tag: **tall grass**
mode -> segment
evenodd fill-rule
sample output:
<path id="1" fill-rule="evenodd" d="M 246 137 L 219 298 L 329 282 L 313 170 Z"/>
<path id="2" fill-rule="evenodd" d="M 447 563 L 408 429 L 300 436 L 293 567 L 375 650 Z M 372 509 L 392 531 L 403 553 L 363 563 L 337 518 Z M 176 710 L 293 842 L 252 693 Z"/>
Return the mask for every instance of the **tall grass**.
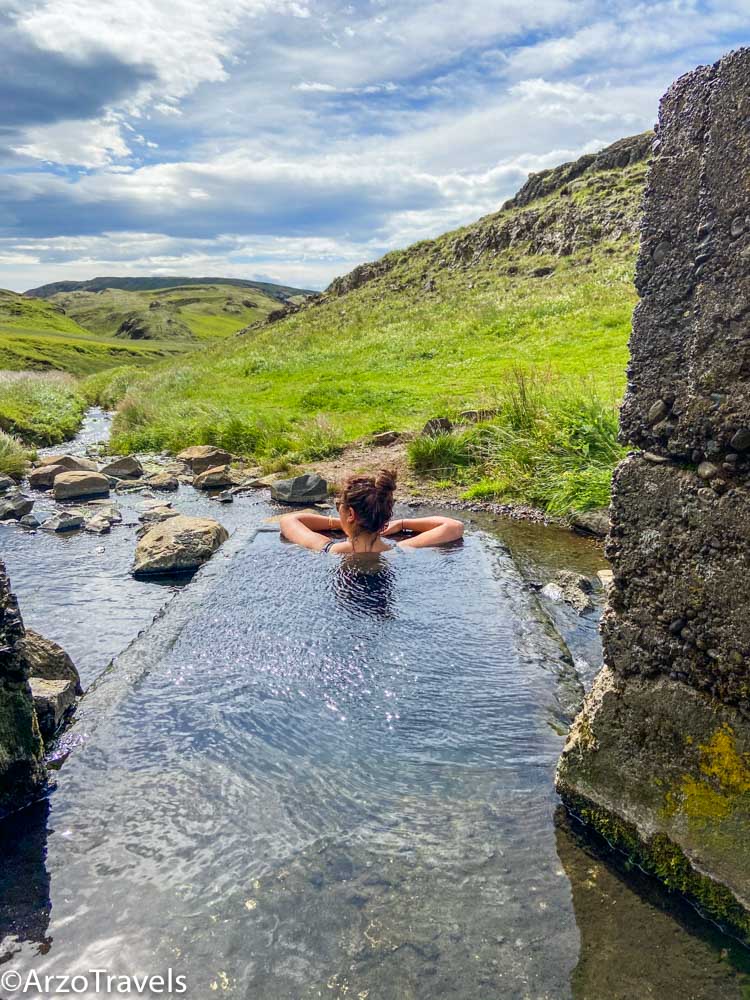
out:
<path id="1" fill-rule="evenodd" d="M 33 456 L 23 445 L 19 439 L 0 430 L 0 473 L 19 479 L 23 473 L 27 463 Z"/>
<path id="2" fill-rule="evenodd" d="M 79 427 L 86 408 L 86 402 L 72 377 L 60 374 L 35 374 L 11 372 L 0 372 L 0 430 L 17 437 L 31 445 L 50 445 L 59 443 L 73 436 Z"/>
<path id="3" fill-rule="evenodd" d="M 492 419 L 457 433 L 415 439 L 408 447 L 410 464 L 418 472 L 443 480 L 447 478 L 466 486 L 465 499 L 497 499 L 527 503 L 556 515 L 605 506 L 609 501 L 613 468 L 626 453 L 617 442 L 618 420 L 615 400 L 604 397 L 593 384 L 584 380 L 573 381 L 516 370 L 508 378 L 496 397 Z"/>

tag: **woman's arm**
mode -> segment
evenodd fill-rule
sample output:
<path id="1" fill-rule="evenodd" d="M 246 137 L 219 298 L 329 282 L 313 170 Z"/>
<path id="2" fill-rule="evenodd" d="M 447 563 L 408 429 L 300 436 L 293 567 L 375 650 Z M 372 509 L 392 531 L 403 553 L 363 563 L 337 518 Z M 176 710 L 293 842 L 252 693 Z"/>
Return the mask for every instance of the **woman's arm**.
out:
<path id="1" fill-rule="evenodd" d="M 457 540 L 463 536 L 464 526 L 462 522 L 456 519 L 440 516 L 395 519 L 390 522 L 383 534 L 390 535 L 405 531 L 414 533 L 414 537 L 398 542 L 399 546 L 416 548 L 442 544 Z"/>
<path id="2" fill-rule="evenodd" d="M 280 520 L 279 525 L 282 536 L 295 543 L 312 550 L 322 550 L 329 540 L 321 531 L 341 530 L 341 524 L 338 516 L 327 516 L 304 512 L 295 512 L 283 516 Z"/>

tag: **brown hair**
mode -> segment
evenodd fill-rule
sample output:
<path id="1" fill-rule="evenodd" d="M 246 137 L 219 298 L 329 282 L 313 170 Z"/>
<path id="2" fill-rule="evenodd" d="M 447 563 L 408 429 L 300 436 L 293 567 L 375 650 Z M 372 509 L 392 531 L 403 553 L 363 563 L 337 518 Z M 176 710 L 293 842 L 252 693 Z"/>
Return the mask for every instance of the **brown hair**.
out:
<path id="1" fill-rule="evenodd" d="M 376 476 L 360 475 L 351 476 L 344 483 L 339 494 L 340 501 L 355 512 L 358 523 L 364 532 L 379 532 L 391 518 L 393 509 L 396 480 L 395 472 L 384 469 L 378 472 Z"/>

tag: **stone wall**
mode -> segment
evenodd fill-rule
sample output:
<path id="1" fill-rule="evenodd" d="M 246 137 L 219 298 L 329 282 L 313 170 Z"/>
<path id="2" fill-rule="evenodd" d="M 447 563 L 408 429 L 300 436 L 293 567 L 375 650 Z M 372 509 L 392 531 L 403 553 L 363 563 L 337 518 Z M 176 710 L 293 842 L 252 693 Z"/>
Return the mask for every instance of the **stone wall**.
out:
<path id="1" fill-rule="evenodd" d="M 42 763 L 42 744 L 38 729 L 28 682 L 28 665 L 23 650 L 24 626 L 16 599 L 12 593 L 4 564 L 0 560 L 0 817 L 28 802 L 44 786 L 45 772 Z"/>
<path id="2" fill-rule="evenodd" d="M 750 49 L 742 49 L 677 81 L 663 98 L 647 187 L 637 274 L 640 301 L 634 315 L 627 393 L 621 413 L 622 439 L 642 449 L 624 461 L 615 475 L 608 551 L 615 582 L 602 625 L 605 665 L 573 727 L 558 769 L 557 787 L 567 804 L 672 886 L 693 896 L 705 909 L 750 939 L 750 618 L 750 104 Z"/>

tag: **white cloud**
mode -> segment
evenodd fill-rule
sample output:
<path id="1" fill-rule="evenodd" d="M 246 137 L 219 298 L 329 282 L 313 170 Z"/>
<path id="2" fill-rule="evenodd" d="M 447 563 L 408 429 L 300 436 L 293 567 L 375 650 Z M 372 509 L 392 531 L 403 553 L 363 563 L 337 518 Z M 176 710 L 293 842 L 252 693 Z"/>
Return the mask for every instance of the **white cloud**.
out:
<path id="1" fill-rule="evenodd" d="M 114 120 L 103 119 L 92 121 L 65 121 L 46 126 L 33 127 L 25 131 L 25 142 L 12 148 L 17 154 L 35 159 L 57 163 L 73 164 L 87 168 L 100 168 L 110 165 L 114 159 L 128 157 L 131 150 L 122 135 L 120 123 Z"/>

